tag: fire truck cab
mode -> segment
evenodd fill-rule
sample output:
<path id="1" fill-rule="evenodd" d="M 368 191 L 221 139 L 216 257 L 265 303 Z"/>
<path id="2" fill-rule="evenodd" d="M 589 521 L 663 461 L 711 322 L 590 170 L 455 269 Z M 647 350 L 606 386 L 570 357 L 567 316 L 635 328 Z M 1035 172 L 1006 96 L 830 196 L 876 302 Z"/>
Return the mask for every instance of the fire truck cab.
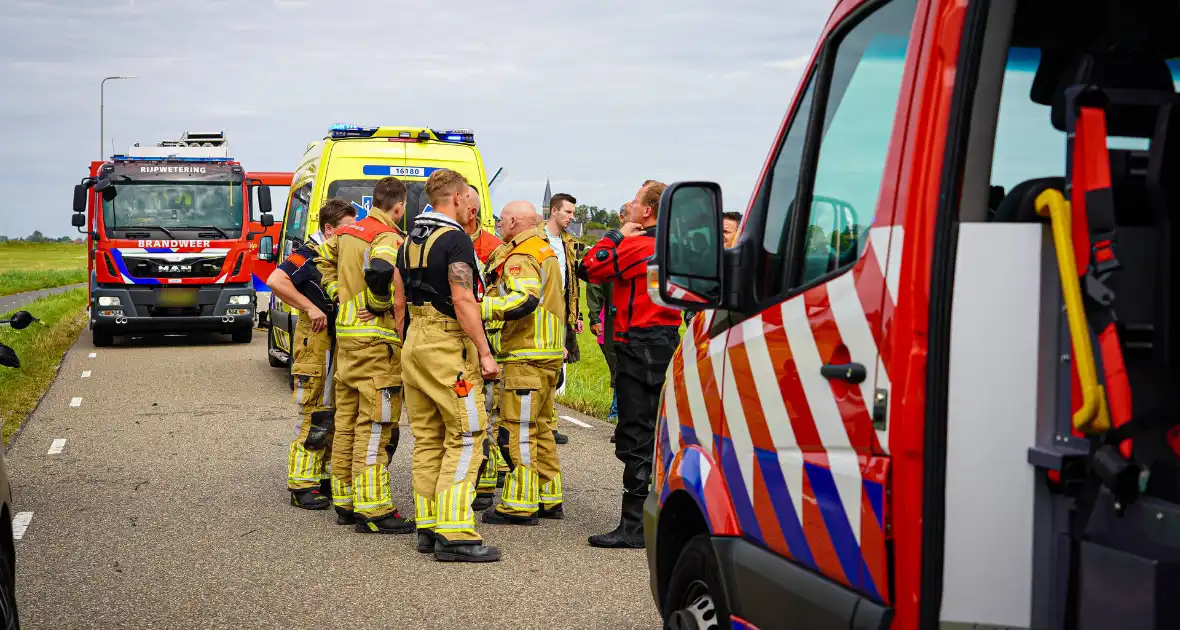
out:
<path id="1" fill-rule="evenodd" d="M 1168 394 L 1179 392 L 1175 220 L 1180 203 L 1180 6 L 1176 2 L 1091 0 L 840 0 L 828 21 L 757 182 L 734 247 L 722 246 L 722 189 L 712 182 L 675 182 L 661 198 L 656 252 L 648 270 L 650 294 L 667 305 L 697 311 L 667 373 L 655 436 L 652 489 L 645 507 L 645 532 L 653 595 L 669 628 L 935 628 L 1180 629 L 1180 411 Z"/>
<path id="2" fill-rule="evenodd" d="M 248 343 L 252 337 L 256 296 L 250 281 L 253 257 L 250 247 L 250 188 L 241 165 L 229 156 L 224 133 L 185 132 L 179 140 L 163 141 L 152 147 L 132 146 L 127 153 L 91 163 L 90 174 L 74 189 L 72 224 L 88 235 L 90 290 L 89 324 L 95 346 L 111 345 L 115 337 L 149 332 L 180 333 L 206 331 L 230 334 L 237 343 Z M 259 185 L 257 195 L 263 228 L 273 225 L 268 187 Z"/>

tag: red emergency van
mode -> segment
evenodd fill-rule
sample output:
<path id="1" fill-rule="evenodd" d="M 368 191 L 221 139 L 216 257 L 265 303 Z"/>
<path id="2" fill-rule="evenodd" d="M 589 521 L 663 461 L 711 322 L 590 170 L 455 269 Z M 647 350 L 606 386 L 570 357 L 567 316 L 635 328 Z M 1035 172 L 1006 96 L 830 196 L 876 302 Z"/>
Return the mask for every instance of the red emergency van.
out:
<path id="1" fill-rule="evenodd" d="M 1180 469 L 1177 465 L 1177 372 L 1176 209 L 1180 204 L 1179 4 L 1090 0 L 840 0 L 823 31 L 758 180 L 734 248 L 723 248 L 721 187 L 709 182 L 678 182 L 661 197 L 657 250 L 648 271 L 650 292 L 667 305 L 698 311 L 669 369 L 656 434 L 652 491 L 645 506 L 645 534 L 653 595 L 669 628 L 955 628 L 1180 629 Z"/>

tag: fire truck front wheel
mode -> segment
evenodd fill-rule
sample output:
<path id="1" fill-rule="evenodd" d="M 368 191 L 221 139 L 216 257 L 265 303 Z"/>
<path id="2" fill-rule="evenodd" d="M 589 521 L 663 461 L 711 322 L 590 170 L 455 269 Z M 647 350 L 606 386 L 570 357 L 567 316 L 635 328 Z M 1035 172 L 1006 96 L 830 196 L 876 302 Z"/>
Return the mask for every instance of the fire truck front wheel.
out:
<path id="1" fill-rule="evenodd" d="M 250 343 L 252 340 L 253 330 L 253 326 L 249 326 L 247 327 L 240 327 L 232 332 L 232 341 L 235 343 Z"/>
<path id="2" fill-rule="evenodd" d="M 92 345 L 95 347 L 107 347 L 113 345 L 114 341 L 114 336 L 111 332 L 96 328 L 92 330 Z"/>
<path id="3" fill-rule="evenodd" d="M 673 569 L 665 599 L 665 628 L 678 630 L 699 629 L 727 629 L 731 627 L 730 616 L 722 584 L 717 560 L 708 534 L 701 534 L 694 537 L 687 543 Z"/>

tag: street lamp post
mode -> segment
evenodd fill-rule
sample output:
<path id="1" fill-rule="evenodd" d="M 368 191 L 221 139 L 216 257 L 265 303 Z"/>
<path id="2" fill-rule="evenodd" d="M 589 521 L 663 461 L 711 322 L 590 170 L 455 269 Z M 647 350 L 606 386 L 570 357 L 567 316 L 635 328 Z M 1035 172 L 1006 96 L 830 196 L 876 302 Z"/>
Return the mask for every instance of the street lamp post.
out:
<path id="1" fill-rule="evenodd" d="M 103 144 L 105 140 L 104 100 L 105 84 L 108 80 L 117 80 L 134 79 L 138 77 L 134 76 L 110 76 L 103 79 L 100 85 L 100 151 L 99 160 L 103 159 L 104 152 Z"/>

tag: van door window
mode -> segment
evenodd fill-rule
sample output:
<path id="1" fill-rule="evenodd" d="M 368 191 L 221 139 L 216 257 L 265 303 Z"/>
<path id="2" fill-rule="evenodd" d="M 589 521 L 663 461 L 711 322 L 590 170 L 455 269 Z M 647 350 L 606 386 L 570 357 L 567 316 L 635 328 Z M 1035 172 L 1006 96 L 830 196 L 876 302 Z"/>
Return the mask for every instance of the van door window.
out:
<path id="1" fill-rule="evenodd" d="M 775 160 L 770 176 L 759 195 L 768 195 L 766 202 L 766 219 L 759 269 L 756 280 L 757 295 L 760 299 L 778 294 L 784 284 L 786 269 L 786 247 L 788 219 L 794 206 L 813 97 L 814 77 L 809 79 Z"/>
<path id="2" fill-rule="evenodd" d="M 917 0 L 894 0 L 868 16 L 842 38 L 835 53 L 816 167 L 807 226 L 801 240 L 799 285 L 805 285 L 853 264 L 863 251 L 875 215 L 901 90 L 903 71 Z"/>

